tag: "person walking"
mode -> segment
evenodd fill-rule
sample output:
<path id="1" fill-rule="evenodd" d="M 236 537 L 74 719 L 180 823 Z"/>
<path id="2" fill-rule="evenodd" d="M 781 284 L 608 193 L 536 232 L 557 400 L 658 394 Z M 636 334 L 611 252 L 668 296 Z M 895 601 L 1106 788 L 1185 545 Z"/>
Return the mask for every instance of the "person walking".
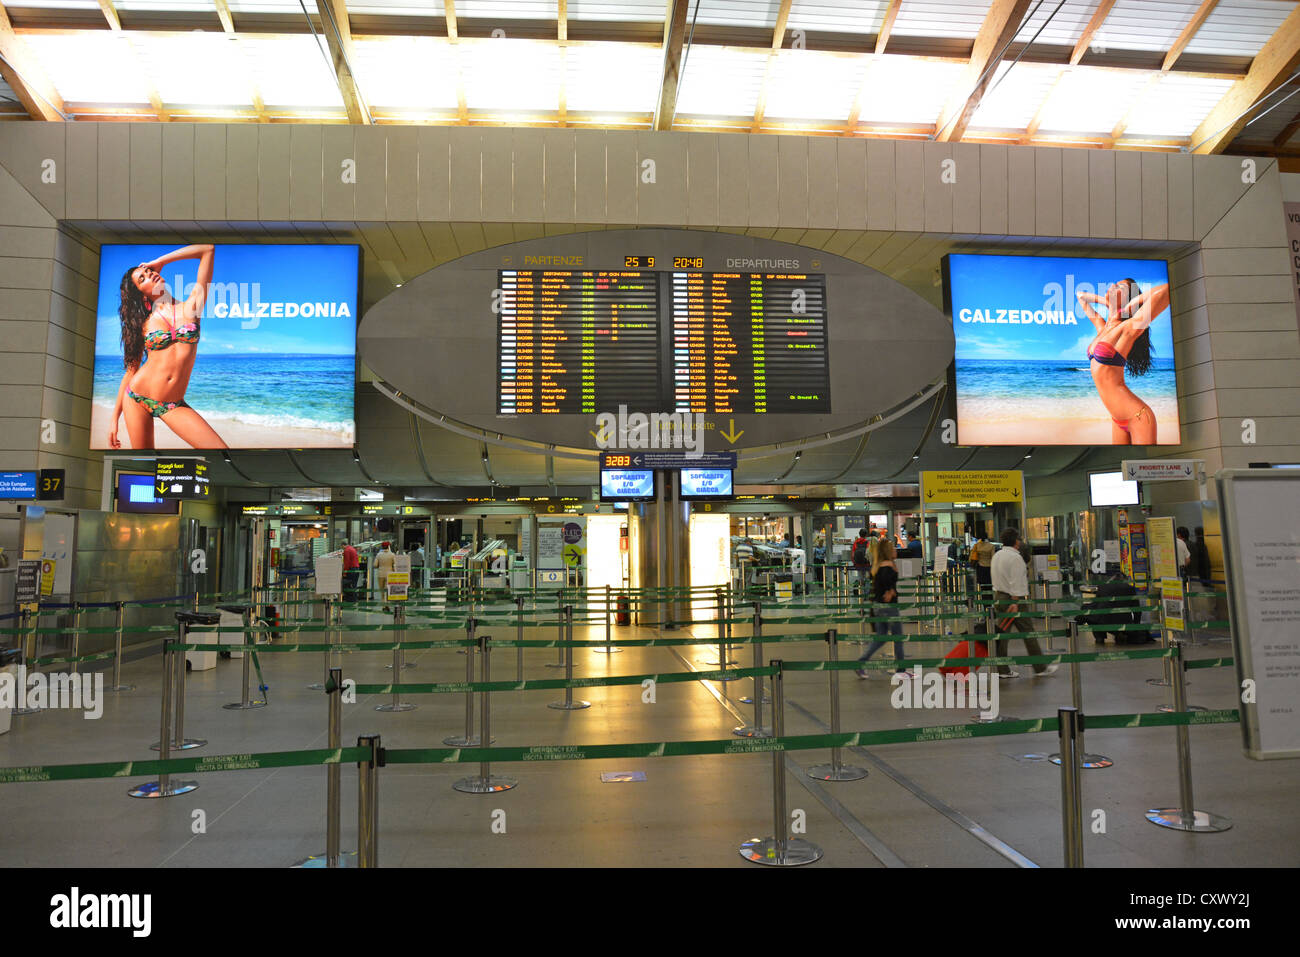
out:
<path id="1" fill-rule="evenodd" d="M 1183 525 L 1176 528 L 1176 561 L 1179 577 L 1186 583 L 1192 571 L 1191 565 L 1192 557 L 1189 541 L 1189 529 Z"/>
<path id="2" fill-rule="evenodd" d="M 872 617 L 878 619 L 873 624 L 873 631 L 879 636 L 903 636 L 898 603 L 898 572 L 895 564 L 896 550 L 891 542 L 882 539 L 877 550 L 877 563 L 872 581 Z M 903 641 L 895 639 L 893 643 L 896 672 L 905 672 Z M 881 637 L 872 641 L 864 653 L 856 661 L 864 663 L 885 645 L 886 639 Z M 870 672 L 860 667 L 856 672 L 859 678 L 867 679 Z"/>
<path id="3" fill-rule="evenodd" d="M 978 588 L 982 597 L 992 590 L 991 567 L 992 559 L 997 549 L 989 540 L 986 532 L 981 531 L 975 544 L 970 551 L 970 563 L 974 567 Z"/>
<path id="4" fill-rule="evenodd" d="M 1003 547 L 996 552 L 991 561 L 991 578 L 994 591 L 995 620 L 1018 614 L 1028 597 L 1027 566 L 1019 550 L 1020 536 L 1014 528 L 1007 528 L 1002 532 L 1001 539 Z M 1043 653 L 1037 639 L 1028 635 L 1033 630 L 1027 618 L 1014 617 L 1009 620 L 1007 630 L 1014 629 L 1020 631 L 1028 656 L 1038 656 Z M 1058 669 L 1057 664 L 1045 665 L 1033 664 L 1035 676 L 1053 675 Z M 1001 657 L 1008 655 L 1009 639 L 1000 637 L 996 643 L 996 656 Z M 1019 678 L 1019 673 L 1001 664 L 998 670 L 1000 676 L 1007 678 Z"/>
<path id="5" fill-rule="evenodd" d="M 859 534 L 852 544 L 851 557 L 852 564 L 856 572 L 859 596 L 864 603 L 867 599 L 867 587 L 869 583 L 872 569 L 871 548 L 872 538 L 870 530 L 864 527 L 860 529 Z"/>
<path id="6" fill-rule="evenodd" d="M 387 584 L 389 575 L 394 569 L 396 562 L 396 556 L 392 551 L 389 542 L 385 541 L 381 543 L 381 549 L 374 559 L 374 564 L 378 589 L 382 599 L 386 602 L 387 598 Z M 386 603 L 383 611 L 390 611 Z"/>

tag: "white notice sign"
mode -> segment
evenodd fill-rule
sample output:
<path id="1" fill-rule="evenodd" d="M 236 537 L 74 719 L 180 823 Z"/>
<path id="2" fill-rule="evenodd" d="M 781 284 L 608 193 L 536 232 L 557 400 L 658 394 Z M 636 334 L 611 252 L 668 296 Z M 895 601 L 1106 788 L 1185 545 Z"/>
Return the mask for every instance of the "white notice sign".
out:
<path id="1" fill-rule="evenodd" d="M 539 525 L 537 538 L 538 542 L 537 561 L 537 569 L 561 569 L 565 568 L 564 549 L 564 530 L 562 525 Z"/>
<path id="2" fill-rule="evenodd" d="M 341 595 L 342 591 L 343 559 L 341 553 L 333 555 L 323 555 L 315 558 L 315 593 L 319 595 Z"/>
<path id="3" fill-rule="evenodd" d="M 1231 624 L 1246 751 L 1251 758 L 1300 757 L 1300 472 L 1270 470 L 1227 470 L 1216 475 L 1222 512 Z"/>

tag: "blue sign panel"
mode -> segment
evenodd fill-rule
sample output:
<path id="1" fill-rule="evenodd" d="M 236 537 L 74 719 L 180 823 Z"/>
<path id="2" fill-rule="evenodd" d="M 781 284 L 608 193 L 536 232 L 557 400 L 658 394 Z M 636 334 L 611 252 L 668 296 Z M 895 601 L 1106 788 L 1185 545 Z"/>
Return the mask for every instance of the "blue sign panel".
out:
<path id="1" fill-rule="evenodd" d="M 22 471 L 20 472 L 6 472 L 0 473 L 0 499 L 9 500 L 36 499 L 38 486 L 36 471 Z"/>

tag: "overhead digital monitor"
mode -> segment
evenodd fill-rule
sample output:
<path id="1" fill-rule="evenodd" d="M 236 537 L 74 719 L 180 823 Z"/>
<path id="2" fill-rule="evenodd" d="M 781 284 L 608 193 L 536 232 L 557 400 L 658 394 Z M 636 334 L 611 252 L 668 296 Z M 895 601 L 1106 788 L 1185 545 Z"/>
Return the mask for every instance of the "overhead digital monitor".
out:
<path id="1" fill-rule="evenodd" d="M 654 499 L 655 493 L 654 474 L 653 470 L 627 469 L 615 470 L 601 469 L 601 491 L 600 496 L 602 501 L 649 501 Z"/>
<path id="2" fill-rule="evenodd" d="M 180 507 L 179 499 L 163 499 L 156 494 L 154 476 L 146 474 L 118 473 L 116 484 L 116 511 L 124 513 L 167 514 L 178 514 Z"/>
<path id="3" fill-rule="evenodd" d="M 1180 443 L 1168 270 L 1163 260 L 1107 259 L 953 254 L 943 259 L 945 306 L 954 328 L 957 423 L 957 442 L 965 446 L 1134 445 L 1171 445 Z"/>
<path id="4" fill-rule="evenodd" d="M 137 449 L 220 449 L 351 448 L 355 441 L 356 328 L 358 319 L 360 250 L 357 245 L 182 245 L 103 245 L 100 256 L 90 448 L 98 450 Z"/>
<path id="5" fill-rule="evenodd" d="M 734 496 L 733 471 L 728 469 L 681 469 L 680 474 L 680 496 L 683 500 L 702 499 L 728 499 Z"/>
<path id="6" fill-rule="evenodd" d="M 18 471 L 16 472 L 0 472 L 0 500 L 35 500 L 38 496 L 38 473 L 34 471 Z"/>
<path id="7" fill-rule="evenodd" d="M 1089 474 L 1090 506 L 1095 507 L 1128 506 L 1141 504 L 1140 482 L 1124 479 L 1122 471 L 1118 471 L 1094 472 Z"/>

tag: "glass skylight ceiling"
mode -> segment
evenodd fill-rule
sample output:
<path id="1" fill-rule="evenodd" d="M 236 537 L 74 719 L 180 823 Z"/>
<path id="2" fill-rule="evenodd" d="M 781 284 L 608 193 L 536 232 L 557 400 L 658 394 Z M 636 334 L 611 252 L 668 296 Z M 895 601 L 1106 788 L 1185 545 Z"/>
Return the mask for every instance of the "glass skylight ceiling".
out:
<path id="1" fill-rule="evenodd" d="M 456 18 L 468 26 L 449 39 L 442 0 L 347 0 L 352 36 L 348 59 L 359 93 L 375 122 L 539 124 L 567 122 L 584 126 L 645 127 L 659 104 L 665 58 L 660 40 L 669 0 L 567 0 L 568 41 L 560 42 L 559 0 L 456 0 Z M 691 0 L 687 22 L 700 32 L 684 49 L 672 123 L 687 129 L 760 129 L 795 132 L 932 137 L 943 110 L 961 106 L 975 81 L 966 63 L 992 0 L 902 0 L 883 56 L 871 53 L 890 0 L 793 0 L 777 50 L 771 46 L 781 0 L 698 0 Z M 314 0 L 304 0 L 318 35 L 314 37 L 298 0 L 228 0 L 236 32 L 224 33 L 212 0 L 111 0 L 127 32 L 112 31 L 98 0 L 17 0 L 9 5 L 16 36 L 77 118 L 151 119 L 156 96 L 172 120 L 219 118 L 345 122 L 347 115 Z M 1064 62 L 1097 10 L 1096 0 L 1046 0 L 1016 33 L 1021 45 L 1056 11 L 1024 60 L 1002 62 L 963 134 L 968 140 L 1110 144 L 1111 136 L 1149 147 L 1182 148 L 1299 2 L 1292 0 L 1221 0 L 1185 48 L 1184 61 L 1165 74 L 1154 68 L 1201 5 L 1201 0 L 1116 0 L 1081 66 Z M 1300 110 L 1290 103 L 1268 121 L 1280 131 Z M 11 118 L 26 115 L 16 97 L 0 100 L 0 112 Z M 499 25 L 505 37 L 485 35 Z"/>

